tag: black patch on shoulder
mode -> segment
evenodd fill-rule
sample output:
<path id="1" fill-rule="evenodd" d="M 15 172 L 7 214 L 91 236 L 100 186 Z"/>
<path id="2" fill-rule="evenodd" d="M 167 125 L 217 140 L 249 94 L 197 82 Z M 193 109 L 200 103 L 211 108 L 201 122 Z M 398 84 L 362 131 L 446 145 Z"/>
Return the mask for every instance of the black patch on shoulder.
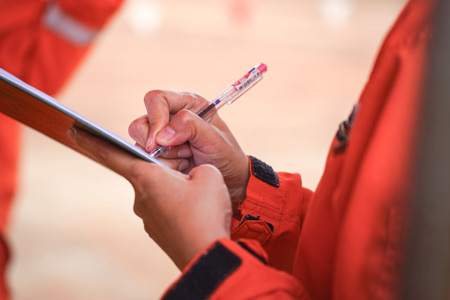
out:
<path id="1" fill-rule="evenodd" d="M 268 165 L 254 157 L 250 156 L 252 166 L 252 170 L 251 171 L 254 176 L 260 180 L 270 185 L 275 187 L 279 187 L 280 185 L 278 176 L 271 166 Z"/>
<path id="2" fill-rule="evenodd" d="M 224 246 L 218 242 L 210 248 L 210 250 L 200 257 L 176 284 L 171 289 L 163 299 L 168 300 L 182 299 L 185 300 L 197 300 L 206 299 L 213 294 L 220 284 L 238 268 L 241 264 L 241 259 L 235 255 Z"/>

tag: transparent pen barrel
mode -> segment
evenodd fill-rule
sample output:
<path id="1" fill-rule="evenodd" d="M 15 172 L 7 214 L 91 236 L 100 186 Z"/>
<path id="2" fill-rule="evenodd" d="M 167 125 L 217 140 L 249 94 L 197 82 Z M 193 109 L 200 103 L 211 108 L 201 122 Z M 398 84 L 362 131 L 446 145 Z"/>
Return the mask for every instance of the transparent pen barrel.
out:
<path id="1" fill-rule="evenodd" d="M 250 74 L 250 76 L 243 82 L 237 85 L 236 83 L 228 88 L 218 96 L 216 98 L 216 103 L 219 99 L 221 101 L 214 106 L 216 110 L 220 109 L 223 105 L 232 103 L 235 101 L 263 78 L 261 73 L 257 70 Z"/>

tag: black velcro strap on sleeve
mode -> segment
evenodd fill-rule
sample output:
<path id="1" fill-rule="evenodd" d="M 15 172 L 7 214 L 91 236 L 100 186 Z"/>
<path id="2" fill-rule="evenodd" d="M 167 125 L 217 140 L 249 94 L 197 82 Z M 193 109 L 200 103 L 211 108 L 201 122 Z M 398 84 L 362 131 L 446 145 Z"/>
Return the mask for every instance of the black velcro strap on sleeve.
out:
<path id="1" fill-rule="evenodd" d="M 248 252 L 264 264 L 267 265 L 267 261 L 262 257 L 257 254 L 244 243 L 241 241 L 237 241 L 238 244 Z"/>
<path id="2" fill-rule="evenodd" d="M 197 300 L 206 299 L 213 294 L 217 287 L 241 265 L 241 259 L 235 255 L 224 246 L 217 242 L 203 256 L 199 258 L 177 283 L 171 288 L 163 299 L 168 300 L 182 299 L 185 300 Z"/>
<path id="3" fill-rule="evenodd" d="M 251 171 L 254 176 L 260 180 L 270 185 L 275 187 L 279 187 L 280 185 L 278 176 L 271 166 L 268 165 L 254 157 L 250 156 L 249 156 L 251 161 L 252 169 Z"/>

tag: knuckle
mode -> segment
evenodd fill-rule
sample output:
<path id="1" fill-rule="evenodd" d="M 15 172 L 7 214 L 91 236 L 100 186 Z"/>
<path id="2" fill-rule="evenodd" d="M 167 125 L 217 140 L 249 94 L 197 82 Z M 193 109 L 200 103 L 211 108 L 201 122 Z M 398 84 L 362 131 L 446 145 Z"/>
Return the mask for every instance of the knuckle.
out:
<path id="1" fill-rule="evenodd" d="M 205 106 L 208 102 L 206 99 L 198 94 L 194 93 L 186 92 L 182 92 L 178 94 L 180 95 L 179 96 L 184 98 L 188 101 L 186 107 L 190 109 Z"/>
<path id="2" fill-rule="evenodd" d="M 152 115 L 149 119 L 149 127 L 151 128 L 155 126 L 156 125 L 163 123 L 165 120 L 164 116 L 160 115 Z"/>
<path id="3" fill-rule="evenodd" d="M 201 124 L 197 122 L 197 118 L 198 118 L 195 114 L 188 110 L 183 109 L 177 113 L 176 118 L 174 121 L 178 130 L 178 132 L 184 134 L 182 135 L 190 141 L 195 143 L 198 133 L 198 128 Z"/>
<path id="4" fill-rule="evenodd" d="M 95 154 L 97 158 L 101 164 L 107 164 L 109 157 L 109 152 L 102 148 L 97 148 L 97 150 L 96 154 Z"/>
<path id="5" fill-rule="evenodd" d="M 144 216 L 145 216 L 146 212 L 149 211 L 149 206 L 148 208 L 149 203 L 150 195 L 146 193 L 145 189 L 141 186 L 137 188 L 135 187 L 134 186 L 135 192 L 135 199 L 133 207 L 133 210 L 136 215 L 142 218 Z"/>
<path id="6" fill-rule="evenodd" d="M 145 198 L 148 193 L 147 188 L 156 182 L 159 177 L 161 173 L 163 168 L 155 164 L 137 160 L 136 161 L 130 162 L 128 168 L 127 178 L 132 185 L 135 191 L 135 194 L 141 198 Z"/>
<path id="7" fill-rule="evenodd" d="M 139 199 L 135 199 L 135 201 L 133 207 L 133 212 L 139 217 L 141 217 L 141 213 L 142 209 L 139 201 L 137 200 Z"/>
<path id="8" fill-rule="evenodd" d="M 209 102 L 206 99 L 198 94 L 194 93 L 190 93 L 191 99 L 192 97 L 193 102 L 195 102 L 195 104 L 202 105 L 206 104 Z"/>
<path id="9" fill-rule="evenodd" d="M 161 97 L 164 92 L 163 90 L 152 90 L 148 92 L 147 92 L 144 97 L 144 103 L 147 103 L 145 104 L 152 102 L 153 100 L 158 98 Z"/>
<path id="10" fill-rule="evenodd" d="M 181 124 L 186 124 L 191 122 L 193 118 L 193 114 L 189 110 L 183 109 L 184 110 L 180 110 L 177 114 L 177 118 Z"/>
<path id="11" fill-rule="evenodd" d="M 147 233 L 151 239 L 155 240 L 155 235 L 151 226 L 145 222 L 144 223 L 144 229 Z"/>
<path id="12" fill-rule="evenodd" d="M 140 192 L 140 189 L 139 189 L 142 179 L 143 175 L 143 171 L 141 167 L 140 168 L 136 162 L 131 162 L 130 165 L 128 176 L 129 181 L 131 182 L 136 190 L 136 192 Z"/>

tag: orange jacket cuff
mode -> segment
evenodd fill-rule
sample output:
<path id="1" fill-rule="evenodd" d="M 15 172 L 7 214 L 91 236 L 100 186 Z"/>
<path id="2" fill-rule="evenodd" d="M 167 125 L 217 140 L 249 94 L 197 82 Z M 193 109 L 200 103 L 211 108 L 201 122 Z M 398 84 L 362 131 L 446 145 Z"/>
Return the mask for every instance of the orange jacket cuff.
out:
<path id="1" fill-rule="evenodd" d="M 259 295 L 269 294 L 279 291 L 288 291 L 288 293 L 296 296 L 300 295 L 303 291 L 302 287 L 292 276 L 269 267 L 265 264 L 266 254 L 258 242 L 250 240 L 241 240 L 236 242 L 223 238 L 213 243 L 195 257 L 183 271 L 181 276 L 169 289 L 162 298 L 166 300 L 177 299 L 207 299 L 215 297 L 226 299 L 247 299 Z M 266 284 L 261 285 L 262 281 Z"/>
<path id="2" fill-rule="evenodd" d="M 249 156 L 250 177 L 246 192 L 247 196 L 238 208 L 241 214 L 240 220 L 234 219 L 231 234 L 233 240 L 245 238 L 257 240 L 262 245 L 269 255 L 269 264 L 281 270 L 291 272 L 298 238 L 312 192 L 302 187 L 302 182 L 299 174 L 283 173 L 275 173 L 272 168 L 254 157 Z"/>

